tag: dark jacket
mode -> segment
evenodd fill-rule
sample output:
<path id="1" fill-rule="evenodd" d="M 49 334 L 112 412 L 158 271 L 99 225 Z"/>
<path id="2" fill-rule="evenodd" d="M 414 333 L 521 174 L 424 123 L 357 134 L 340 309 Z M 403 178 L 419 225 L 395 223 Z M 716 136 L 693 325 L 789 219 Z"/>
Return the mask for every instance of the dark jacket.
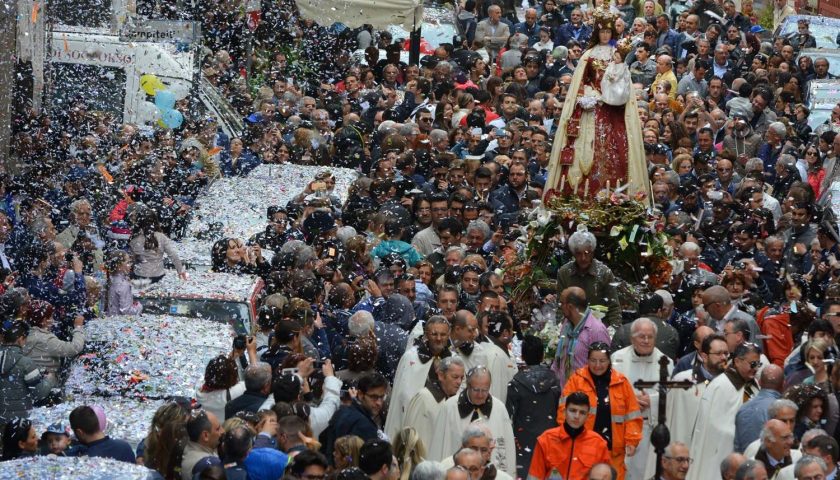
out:
<path id="1" fill-rule="evenodd" d="M 378 357 L 376 369 L 386 377 L 389 381 L 393 381 L 400 359 L 404 353 L 408 342 L 408 333 L 398 325 L 385 323 L 377 320 L 374 325 L 374 332 L 377 340 L 378 352 Z"/>
<path id="2" fill-rule="evenodd" d="M 322 445 L 321 450 L 328 458 L 332 458 L 335 440 L 346 435 L 355 435 L 360 437 L 364 441 L 380 439 L 380 429 L 371 416 L 369 411 L 358 402 L 354 400 L 350 405 L 342 406 L 335 414 L 330 421 L 328 426 L 324 431 L 319 438 Z"/>
<path id="3" fill-rule="evenodd" d="M 556 375 L 545 365 L 530 366 L 516 374 L 513 379 L 508 385 L 506 404 L 507 409 L 512 421 L 517 441 L 516 449 L 517 453 L 517 477 L 526 478 L 537 438 L 545 431 L 556 426 L 556 412 L 562 392 L 561 388 L 558 384 Z"/>
<path id="4" fill-rule="evenodd" d="M 225 418 L 232 418 L 237 413 L 241 411 L 245 411 L 253 413 L 257 413 L 262 405 L 268 397 L 267 395 L 263 395 L 258 392 L 246 391 L 244 394 L 228 402 L 225 406 Z"/>
<path id="5" fill-rule="evenodd" d="M 41 374 L 31 359 L 23 354 L 21 347 L 14 345 L 2 345 L 0 349 L 0 391 L 4 400 L 0 403 L 0 423 L 4 423 L 10 419 L 16 417 L 27 418 L 34 401 L 41 400 L 49 394 L 50 384 Z"/>
<path id="6" fill-rule="evenodd" d="M 271 345 L 268 349 L 264 350 L 260 357 L 260 361 L 267 363 L 272 366 L 272 371 L 276 370 L 289 354 L 294 353 L 290 347 L 286 345 Z"/>
<path id="7" fill-rule="evenodd" d="M 113 439 L 106 435 L 104 438 L 84 445 L 79 445 L 70 451 L 69 456 L 82 456 L 108 458 L 128 463 L 134 464 L 136 460 L 134 452 L 131 447 L 125 440 Z"/>
<path id="8" fill-rule="evenodd" d="M 558 28 L 554 41 L 554 45 L 559 46 L 566 46 L 569 40 L 575 39 L 582 45 L 586 45 L 589 41 L 590 37 L 592 34 L 592 27 L 585 24 L 580 25 L 579 29 L 576 29 L 571 23 L 567 23 Z"/>
<path id="9" fill-rule="evenodd" d="M 244 148 L 234 165 L 230 154 L 228 151 L 224 151 L 221 156 L 220 168 L 224 176 L 228 177 L 233 176 L 245 176 L 249 173 L 261 163 L 260 158 L 249 150 L 245 149 Z"/>

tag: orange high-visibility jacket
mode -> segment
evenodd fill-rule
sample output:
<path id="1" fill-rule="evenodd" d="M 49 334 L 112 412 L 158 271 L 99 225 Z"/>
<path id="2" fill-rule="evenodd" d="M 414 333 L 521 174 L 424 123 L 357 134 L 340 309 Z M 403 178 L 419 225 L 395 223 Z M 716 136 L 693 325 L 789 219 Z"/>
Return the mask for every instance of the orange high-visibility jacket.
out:
<path id="1" fill-rule="evenodd" d="M 632 386 L 627 378 L 612 368 L 609 389 L 609 399 L 611 415 L 612 443 L 612 452 L 616 453 L 624 451 L 626 445 L 638 446 L 642 438 L 643 420 L 640 409 Z M 588 395 L 590 402 L 590 414 L 585 425 L 586 430 L 593 430 L 597 405 L 597 397 L 594 382 L 587 365 L 576 371 L 565 385 L 558 409 L 557 420 L 558 424 L 562 425 L 565 419 L 565 398 L 573 392 L 582 391 Z"/>
<path id="2" fill-rule="evenodd" d="M 598 463 L 610 463 L 610 455 L 606 442 L 600 435 L 585 428 L 582 433 L 573 439 L 566 431 L 563 425 L 545 431 L 538 437 L 530 465 L 527 480 L 544 480 L 549 477 L 553 469 L 557 470 L 564 480 L 587 480 L 589 470 Z"/>

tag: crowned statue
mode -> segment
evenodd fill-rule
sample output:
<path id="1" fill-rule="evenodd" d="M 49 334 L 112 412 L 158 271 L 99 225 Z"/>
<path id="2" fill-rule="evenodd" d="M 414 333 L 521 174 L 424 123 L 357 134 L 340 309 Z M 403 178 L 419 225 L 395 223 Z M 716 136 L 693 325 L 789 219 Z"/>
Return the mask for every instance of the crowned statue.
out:
<path id="1" fill-rule="evenodd" d="M 649 185 L 640 119 L 630 73 L 624 58 L 631 48 L 629 40 L 616 41 L 615 22 L 621 15 L 610 8 L 609 1 L 605 0 L 593 13 L 594 25 L 589 47 L 581 56 L 573 75 L 561 114 L 551 154 L 549 175 L 546 185 L 546 195 L 574 195 L 591 199 L 602 189 L 626 189 L 630 196 L 645 194 L 650 198 Z"/>

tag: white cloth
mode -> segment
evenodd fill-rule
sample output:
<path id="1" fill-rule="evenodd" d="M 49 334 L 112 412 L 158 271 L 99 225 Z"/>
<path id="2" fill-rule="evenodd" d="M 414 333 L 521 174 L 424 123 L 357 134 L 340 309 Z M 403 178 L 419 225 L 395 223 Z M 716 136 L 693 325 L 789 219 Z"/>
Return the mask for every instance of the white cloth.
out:
<path id="1" fill-rule="evenodd" d="M 643 426 L 642 439 L 637 447 L 635 455 L 626 459 L 627 478 L 642 480 L 648 479 L 655 475 L 656 466 L 654 449 L 651 448 L 650 435 L 658 420 L 658 406 L 659 396 L 658 389 L 646 389 L 643 393 L 648 393 L 650 400 L 650 407 L 641 412 L 644 419 Z M 655 347 L 651 355 L 643 357 L 636 354 L 632 345 L 612 353 L 612 368 L 626 376 L 631 385 L 639 380 L 658 381 L 660 377 L 659 372 L 660 368 L 659 361 L 665 355 Z M 670 377 L 673 367 L 673 363 L 669 358 L 668 369 L 668 377 Z M 642 393 L 634 388 L 637 395 Z"/>
<path id="2" fill-rule="evenodd" d="M 245 384 L 241 381 L 229 389 L 225 390 L 202 391 L 203 379 L 196 387 L 195 397 L 198 403 L 206 410 L 215 414 L 219 420 L 220 423 L 226 421 L 225 410 L 225 406 L 227 401 L 235 399 L 245 393 Z"/>
<path id="3" fill-rule="evenodd" d="M 709 468 L 693 468 L 689 470 L 687 480 L 718 480 L 720 474 L 717 468 L 726 456 L 734 451 L 735 417 L 743 402 L 744 389 L 735 387 L 726 373 L 720 375 L 710 382 L 703 395 L 695 424 L 690 450 L 690 457 L 698 459 Z"/>
<path id="4" fill-rule="evenodd" d="M 471 414 L 465 418 L 461 417 L 458 408 L 458 394 L 445 401 L 435 422 L 434 430 L 438 436 L 436 441 L 430 446 L 427 460 L 439 461 L 446 457 L 454 454 L 461 447 L 461 435 L 471 422 Z M 516 476 L 516 450 L 512 424 L 504 404 L 497 398 L 492 398 L 493 403 L 490 416 L 486 417 L 480 414 L 480 419 L 484 421 L 492 433 L 495 445 L 490 461 L 511 476 Z"/>
<path id="5" fill-rule="evenodd" d="M 453 456 L 448 456 L 439 462 L 442 468 L 446 471 L 455 466 L 454 460 Z M 508 473 L 503 470 L 499 469 L 498 465 L 494 465 L 496 468 L 496 475 L 495 480 L 514 480 Z"/>
<path id="6" fill-rule="evenodd" d="M 489 359 L 486 350 L 488 344 L 482 343 L 474 343 L 473 348 L 469 356 L 466 355 L 461 351 L 451 347 L 452 354 L 459 356 L 464 362 L 466 371 L 476 366 L 484 366 L 489 368 Z M 492 383 L 495 383 L 496 377 L 491 372 Z M 506 382 L 504 385 L 505 389 L 507 385 Z M 492 384 L 491 386 L 491 392 L 492 390 Z"/>
<path id="7" fill-rule="evenodd" d="M 2 263 L 2 267 L 8 270 L 12 270 L 12 268 L 9 262 L 5 252 L 5 244 L 0 244 L 0 262 Z"/>
<path id="8" fill-rule="evenodd" d="M 403 418 L 407 407 L 411 400 L 424 386 L 430 369 L 435 361 L 431 360 L 424 364 L 420 360 L 417 346 L 413 346 L 403 354 L 398 365 L 390 395 L 390 402 L 384 430 L 389 438 L 396 438 L 399 431 L 403 424 Z"/>
<path id="9" fill-rule="evenodd" d="M 802 457 L 801 452 L 799 453 L 798 458 L 794 459 L 793 455 L 795 450 L 792 450 L 791 453 L 793 463 L 790 465 L 783 468 L 779 471 L 775 477 L 775 480 L 795 480 L 794 471 L 795 466 L 797 459 Z M 837 470 L 835 466 L 833 471 L 826 475 L 825 480 L 834 480 L 836 476 Z"/>
<path id="10" fill-rule="evenodd" d="M 316 406 L 312 406 L 310 410 L 309 423 L 313 433 L 314 438 L 318 438 L 323 431 L 327 428 L 330 420 L 338 409 L 340 405 L 340 393 L 342 382 L 336 376 L 325 377 L 323 389 L 323 395 L 320 404 Z M 275 403 L 273 396 L 269 396 L 261 406 L 259 410 L 270 409 Z"/>
<path id="11" fill-rule="evenodd" d="M 674 388 L 669 391 L 667 400 L 666 413 L 667 425 L 669 429 L 672 442 L 678 441 L 691 446 L 694 425 L 703 395 L 710 382 L 703 381 L 686 390 Z M 692 370 L 685 370 L 673 376 L 672 381 L 692 380 Z"/>
<path id="12" fill-rule="evenodd" d="M 504 402 L 506 402 L 508 384 L 518 372 L 518 368 L 515 360 L 506 353 L 497 345 L 490 343 L 482 343 L 481 346 L 487 361 L 486 365 L 491 374 L 491 394 Z"/>
<path id="13" fill-rule="evenodd" d="M 749 459 L 753 459 L 757 453 L 761 445 L 760 439 L 757 439 L 748 445 L 744 452 L 745 458 Z"/>
<path id="14" fill-rule="evenodd" d="M 632 83 L 628 65 L 624 63 L 619 64 L 611 63 L 606 68 L 601 84 L 602 94 L 601 98 L 604 103 L 614 106 L 621 106 L 626 104 L 629 100 L 632 90 L 631 88 L 627 88 L 627 85 Z"/>
<path id="15" fill-rule="evenodd" d="M 424 446 L 428 449 L 432 444 L 435 437 L 434 424 L 441 409 L 443 401 L 437 402 L 429 389 L 424 387 L 412 398 L 407 407 L 401 427 L 410 426 L 416 430 L 418 436 L 422 441 Z"/>

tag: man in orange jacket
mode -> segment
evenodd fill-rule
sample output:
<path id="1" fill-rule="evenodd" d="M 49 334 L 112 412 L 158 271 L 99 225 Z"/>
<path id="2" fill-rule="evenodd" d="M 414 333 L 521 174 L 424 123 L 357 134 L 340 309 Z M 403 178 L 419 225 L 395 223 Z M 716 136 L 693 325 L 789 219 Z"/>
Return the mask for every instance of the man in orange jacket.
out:
<path id="1" fill-rule="evenodd" d="M 565 420 L 562 425 L 548 430 L 538 437 L 529 469 L 527 480 L 546 480 L 556 471 L 564 480 L 586 480 L 590 468 L 598 463 L 609 463 L 610 455 L 606 441 L 598 434 L 584 427 L 590 412 L 590 399 L 584 392 L 575 392 L 566 397 Z"/>

